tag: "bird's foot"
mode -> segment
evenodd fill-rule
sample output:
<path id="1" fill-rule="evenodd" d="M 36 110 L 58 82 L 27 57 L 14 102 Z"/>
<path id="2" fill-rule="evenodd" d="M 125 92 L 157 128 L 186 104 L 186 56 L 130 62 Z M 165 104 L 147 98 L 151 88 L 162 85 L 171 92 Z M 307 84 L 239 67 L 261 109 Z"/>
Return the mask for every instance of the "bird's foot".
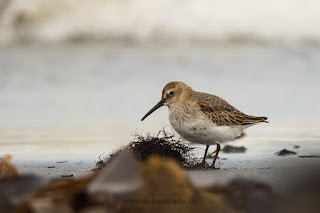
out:
<path id="1" fill-rule="evenodd" d="M 217 165 L 212 165 L 212 169 L 216 170 L 221 168 L 216 166 Z"/>
<path id="2" fill-rule="evenodd" d="M 205 165 L 206 163 L 206 161 L 204 160 L 202 160 L 201 165 Z"/>

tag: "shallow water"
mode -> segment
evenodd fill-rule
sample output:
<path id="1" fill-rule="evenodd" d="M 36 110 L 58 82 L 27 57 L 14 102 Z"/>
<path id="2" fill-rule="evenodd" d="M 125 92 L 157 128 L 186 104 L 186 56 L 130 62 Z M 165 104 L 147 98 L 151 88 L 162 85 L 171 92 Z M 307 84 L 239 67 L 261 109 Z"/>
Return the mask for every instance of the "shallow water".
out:
<path id="1" fill-rule="evenodd" d="M 83 157 L 92 158 L 104 153 L 109 153 L 132 140 L 135 133 L 139 132 L 155 134 L 169 123 L 167 117 L 167 109 L 163 107 L 141 122 L 142 116 L 155 104 L 160 100 L 162 87 L 168 82 L 175 80 L 182 81 L 190 85 L 195 90 L 208 92 L 222 97 L 241 111 L 253 115 L 269 117 L 270 123 L 258 125 L 247 130 L 247 137 L 233 144 L 249 146 L 248 153 L 272 153 L 282 145 L 290 149 L 291 144 L 299 144 L 305 154 L 320 153 L 320 126 L 318 121 L 320 117 L 320 100 L 318 94 L 320 90 L 320 47 L 304 45 L 268 45 L 246 44 L 204 45 L 163 45 L 128 45 L 96 43 L 98 44 L 77 44 L 12 46 L 0 49 L 0 154 L 11 153 L 16 158 L 48 158 L 63 157 L 74 158 Z"/>

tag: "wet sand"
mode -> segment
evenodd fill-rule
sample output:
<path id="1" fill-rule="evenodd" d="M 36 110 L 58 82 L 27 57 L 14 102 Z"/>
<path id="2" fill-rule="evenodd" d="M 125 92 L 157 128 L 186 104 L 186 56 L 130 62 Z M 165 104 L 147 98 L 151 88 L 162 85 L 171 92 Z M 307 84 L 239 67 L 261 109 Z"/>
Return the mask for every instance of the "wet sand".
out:
<path id="1" fill-rule="evenodd" d="M 13 160 L 12 163 L 20 170 L 22 174 L 33 174 L 45 177 L 58 178 L 64 176 L 72 175 L 74 177 L 78 177 L 86 175 L 91 173 L 91 171 L 95 166 L 97 160 L 91 159 L 75 159 L 69 160 L 71 159 L 65 160 L 60 158 L 60 159 L 49 159 L 42 160 L 38 159 L 34 159 L 22 160 L 24 159 Z"/>
<path id="2" fill-rule="evenodd" d="M 187 171 L 188 176 L 195 185 L 199 186 L 203 186 L 221 184 L 225 184 L 236 178 L 246 178 L 270 184 L 275 192 L 282 193 L 290 189 L 293 183 L 301 178 L 308 176 L 315 171 L 319 171 L 320 162 L 320 158 L 301 158 L 297 155 L 293 156 L 276 156 L 272 155 L 264 156 L 237 156 L 235 155 L 230 157 L 226 160 L 222 160 L 218 161 L 218 165 L 220 165 L 220 169 L 212 171 L 213 170 L 201 171 Z"/>
<path id="3" fill-rule="evenodd" d="M 287 156 L 265 155 L 262 156 L 258 155 L 232 154 L 224 154 L 222 159 L 217 161 L 217 164 L 220 169 L 214 170 L 196 170 L 186 171 L 186 173 L 193 184 L 197 186 L 219 185 L 228 183 L 235 178 L 247 178 L 265 183 L 270 184 L 275 192 L 279 193 L 288 192 L 293 184 L 297 179 L 309 176 L 313 172 L 319 170 L 320 158 L 301 158 L 297 155 Z M 96 160 L 92 159 L 80 160 L 69 160 L 65 161 L 60 159 L 57 160 L 53 159 L 51 160 L 14 160 L 13 162 L 22 173 L 34 174 L 52 178 L 60 178 L 63 176 L 73 175 L 73 178 L 80 177 L 91 173 L 91 171 L 95 166 Z M 208 162 L 211 163 L 209 158 Z"/>

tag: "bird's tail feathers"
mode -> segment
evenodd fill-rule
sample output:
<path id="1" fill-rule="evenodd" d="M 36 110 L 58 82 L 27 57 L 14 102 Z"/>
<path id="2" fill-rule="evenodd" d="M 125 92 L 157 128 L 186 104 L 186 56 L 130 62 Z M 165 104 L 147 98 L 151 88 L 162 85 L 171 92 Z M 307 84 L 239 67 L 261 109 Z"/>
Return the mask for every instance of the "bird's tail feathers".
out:
<path id="1" fill-rule="evenodd" d="M 253 124 L 262 122 L 269 123 L 267 120 L 269 118 L 265 117 L 259 117 L 246 115 L 245 117 L 246 119 L 245 124 Z"/>

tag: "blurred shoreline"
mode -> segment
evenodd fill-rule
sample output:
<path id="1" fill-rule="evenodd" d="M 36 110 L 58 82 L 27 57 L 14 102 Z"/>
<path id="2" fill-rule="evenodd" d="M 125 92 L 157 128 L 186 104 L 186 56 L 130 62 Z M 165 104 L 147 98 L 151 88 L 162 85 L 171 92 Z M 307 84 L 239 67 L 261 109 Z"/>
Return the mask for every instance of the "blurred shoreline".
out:
<path id="1" fill-rule="evenodd" d="M 127 43 L 146 43 L 150 42 L 171 43 L 187 42 L 192 43 L 209 43 L 248 42 L 285 43 L 320 44 L 320 29 L 316 27 L 320 24 L 318 9 L 320 6 L 319 2 L 310 0 L 303 1 L 295 0 L 289 2 L 285 0 L 274 0 L 262 2 L 247 0 L 240 2 L 236 0 L 220 1 L 212 1 L 208 0 L 200 1 L 195 0 L 169 1 L 157 0 L 153 1 L 139 0 L 120 1 L 114 0 L 85 0 L 80 3 L 75 0 L 58 0 L 53 2 L 38 0 L 23 1 L 19 0 L 0 0 L 0 45 L 12 44 L 23 42 L 58 43 L 68 41 L 78 42 L 91 41 L 123 41 Z"/>

